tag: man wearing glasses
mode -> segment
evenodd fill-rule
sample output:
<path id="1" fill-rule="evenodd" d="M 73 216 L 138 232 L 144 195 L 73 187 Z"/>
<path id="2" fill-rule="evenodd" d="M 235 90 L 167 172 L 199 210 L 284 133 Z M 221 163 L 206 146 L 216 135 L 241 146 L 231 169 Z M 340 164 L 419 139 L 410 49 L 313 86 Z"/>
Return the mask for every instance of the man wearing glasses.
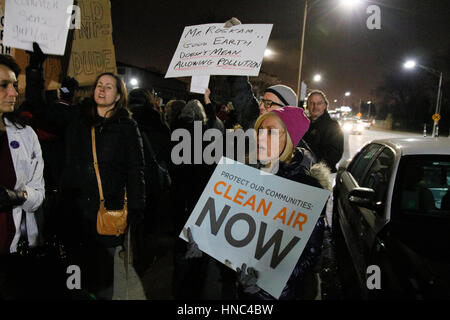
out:
<path id="1" fill-rule="evenodd" d="M 293 90 L 287 86 L 278 84 L 280 85 L 275 85 L 270 87 L 265 90 L 263 98 L 259 100 L 259 110 L 261 115 L 267 112 L 287 106 L 298 107 L 297 96 Z"/>
<path id="2" fill-rule="evenodd" d="M 316 156 L 318 161 L 325 161 L 332 173 L 337 173 L 336 165 L 342 157 L 344 149 L 344 136 L 339 124 L 336 120 L 331 119 L 327 110 L 329 102 L 325 94 L 319 90 L 314 90 L 308 95 L 307 102 L 307 110 L 311 121 L 309 131 L 305 134 L 304 139 L 308 144 Z"/>
<path id="3" fill-rule="evenodd" d="M 325 94 L 319 90 L 314 90 L 308 95 L 307 102 L 307 113 L 311 122 L 308 130 L 303 138 L 310 147 L 316 156 L 318 161 L 324 161 L 331 170 L 332 184 L 335 185 L 336 166 L 343 154 L 344 148 L 344 136 L 339 123 L 335 120 L 331 119 L 327 110 L 329 102 Z M 327 203 L 326 216 L 327 225 L 330 226 L 333 208 L 333 196 L 332 194 Z"/>

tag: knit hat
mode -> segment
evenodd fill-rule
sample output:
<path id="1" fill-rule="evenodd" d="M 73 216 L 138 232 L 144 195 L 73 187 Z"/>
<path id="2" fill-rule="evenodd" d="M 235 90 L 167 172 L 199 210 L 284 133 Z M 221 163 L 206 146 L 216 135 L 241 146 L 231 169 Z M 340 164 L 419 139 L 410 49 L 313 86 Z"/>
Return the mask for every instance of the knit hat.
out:
<path id="1" fill-rule="evenodd" d="M 290 106 L 297 107 L 298 105 L 297 97 L 296 93 L 289 87 L 284 85 L 279 84 L 281 85 L 275 85 L 268 88 L 263 93 L 270 92 L 276 95 L 281 101 L 284 105 L 285 106 Z"/>
<path id="2" fill-rule="evenodd" d="M 281 120 L 284 124 L 288 132 L 290 138 L 294 147 L 297 146 L 300 141 L 309 128 L 310 120 L 305 116 L 303 108 L 293 107 L 288 106 L 283 108 L 273 110 L 260 116 L 257 120 L 255 124 L 255 129 L 258 130 L 263 120 L 271 115 L 276 114 Z"/>

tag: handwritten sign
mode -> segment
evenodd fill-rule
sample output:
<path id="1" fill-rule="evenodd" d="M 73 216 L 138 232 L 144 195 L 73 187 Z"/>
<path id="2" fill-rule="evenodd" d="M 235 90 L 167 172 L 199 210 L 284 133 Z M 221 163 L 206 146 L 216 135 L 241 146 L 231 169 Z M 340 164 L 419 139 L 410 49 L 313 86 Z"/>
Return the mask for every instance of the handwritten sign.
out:
<path id="1" fill-rule="evenodd" d="M 194 239 L 202 251 L 235 270 L 244 263 L 256 269 L 259 274 L 257 285 L 278 299 L 306 245 L 330 193 L 329 191 L 302 184 L 273 175 L 261 174 L 261 171 L 238 162 L 222 157 L 180 235 L 182 239 L 187 240 L 185 233 L 189 226 Z"/>
<path id="2" fill-rule="evenodd" d="M 116 61 L 112 35 L 111 4 L 109 0 L 79 0 L 78 5 L 81 11 L 81 30 L 74 30 L 74 36 L 70 58 L 68 73 L 69 76 L 76 78 L 81 86 L 89 86 L 93 84 L 98 74 L 105 72 L 111 72 L 116 73 Z"/>
<path id="3" fill-rule="evenodd" d="M 204 94 L 209 85 L 210 77 L 209 75 L 204 75 L 206 76 L 193 76 L 191 80 L 190 92 L 202 94 Z"/>
<path id="4" fill-rule="evenodd" d="M 270 34 L 272 28 L 272 24 L 243 24 L 224 29 L 223 24 L 205 24 L 185 27 L 177 48 L 167 71 L 165 78 L 201 75 L 239 75 L 258 76 L 262 62 L 264 53 Z"/>
<path id="5" fill-rule="evenodd" d="M 3 33 L 4 27 L 4 12 L 3 7 L 4 9 L 4 0 L 0 2 L 0 54 L 14 55 L 14 50 L 12 47 L 6 46 L 3 43 L 3 37 L 4 31 Z"/>
<path id="6" fill-rule="evenodd" d="M 37 41 L 44 53 L 54 55 L 64 55 L 68 31 L 67 21 L 71 15 L 67 12 L 67 8 L 73 4 L 73 0 L 41 0 L 37 1 L 27 0 L 15 0 L 13 1 L 6 1 L 5 11 L 4 44 L 16 48 L 32 51 L 32 43 Z"/>

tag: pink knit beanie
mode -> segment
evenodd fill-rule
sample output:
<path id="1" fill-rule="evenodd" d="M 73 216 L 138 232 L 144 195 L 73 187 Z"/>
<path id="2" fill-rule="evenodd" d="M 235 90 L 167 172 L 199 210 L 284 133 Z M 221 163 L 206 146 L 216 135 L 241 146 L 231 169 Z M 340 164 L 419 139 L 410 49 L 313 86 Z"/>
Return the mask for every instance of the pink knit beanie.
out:
<path id="1" fill-rule="evenodd" d="M 278 117 L 282 120 L 286 127 L 293 144 L 294 148 L 296 147 L 302 138 L 309 128 L 310 120 L 305 116 L 303 108 L 287 106 L 285 107 L 273 110 L 270 113 L 272 112 L 278 115 Z"/>

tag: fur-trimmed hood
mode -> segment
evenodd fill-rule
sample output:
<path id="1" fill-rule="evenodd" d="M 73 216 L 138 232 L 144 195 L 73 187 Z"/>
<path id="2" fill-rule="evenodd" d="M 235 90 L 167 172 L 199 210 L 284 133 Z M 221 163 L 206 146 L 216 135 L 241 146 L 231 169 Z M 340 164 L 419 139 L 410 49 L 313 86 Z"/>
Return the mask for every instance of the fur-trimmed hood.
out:
<path id="1" fill-rule="evenodd" d="M 332 191 L 332 181 L 331 172 L 329 168 L 326 164 L 325 162 L 320 162 L 316 164 L 315 164 L 310 168 L 310 172 L 311 176 L 318 180 L 318 181 L 322 186 L 323 188 L 327 190 Z"/>
<path id="2" fill-rule="evenodd" d="M 332 190 L 332 184 L 331 171 L 324 162 L 314 163 L 310 153 L 306 149 L 300 148 L 296 148 L 293 158 L 289 163 L 281 162 L 279 168 L 277 175 L 295 181 L 313 186 L 320 187 L 327 190 Z"/>

